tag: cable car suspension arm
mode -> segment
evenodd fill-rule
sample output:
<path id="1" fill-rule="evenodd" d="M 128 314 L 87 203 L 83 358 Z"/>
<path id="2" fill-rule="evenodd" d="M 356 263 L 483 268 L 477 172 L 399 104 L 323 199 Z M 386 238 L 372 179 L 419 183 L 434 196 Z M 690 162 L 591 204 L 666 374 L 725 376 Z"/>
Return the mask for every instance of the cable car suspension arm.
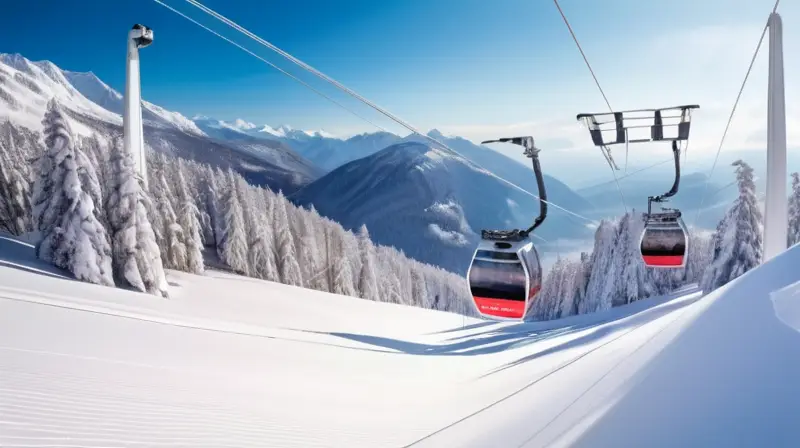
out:
<path id="1" fill-rule="evenodd" d="M 523 155 L 531 159 L 534 172 L 536 177 L 539 196 L 540 210 L 540 214 L 535 219 L 532 225 L 528 229 L 517 231 L 524 237 L 528 236 L 535 229 L 543 223 L 547 214 L 547 198 L 545 186 L 538 155 L 540 149 L 536 148 L 533 137 L 528 136 L 522 137 L 501 138 L 496 140 L 490 140 L 482 142 L 483 144 L 499 142 L 508 143 L 519 145 L 525 147 Z"/>
<path id="2" fill-rule="evenodd" d="M 675 168 L 675 177 L 673 185 L 669 191 L 661 195 L 648 197 L 648 217 L 651 213 L 651 206 L 652 202 L 660 203 L 665 202 L 667 198 L 673 196 L 678 192 L 680 180 L 680 149 L 677 140 L 672 140 L 672 146 Z"/>

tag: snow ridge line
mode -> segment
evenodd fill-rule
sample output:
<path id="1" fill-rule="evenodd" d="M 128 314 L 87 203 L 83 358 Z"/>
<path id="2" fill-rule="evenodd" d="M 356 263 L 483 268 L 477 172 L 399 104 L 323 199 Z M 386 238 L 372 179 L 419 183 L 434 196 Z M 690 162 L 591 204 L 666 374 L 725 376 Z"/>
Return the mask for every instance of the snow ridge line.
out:
<path id="1" fill-rule="evenodd" d="M 689 310 L 694 310 L 689 304 L 674 318 L 639 345 L 632 351 L 623 357 L 594 382 L 555 416 L 519 445 L 517 448 L 522 448 L 556 421 L 574 405 L 601 382 L 611 373 L 627 361 L 642 348 L 664 332 L 683 317 Z M 567 430 L 558 434 L 543 446 L 550 446 L 550 444 L 562 437 Z"/>
<path id="2" fill-rule="evenodd" d="M 455 426 L 497 405 L 521 393 L 556 373 L 564 369 L 602 348 L 616 341 L 648 324 L 654 321 L 643 321 L 643 322 L 631 328 L 593 348 L 560 365 L 549 372 L 535 379 L 513 392 L 453 422 L 433 432 L 402 447 L 403 448 L 408 448 L 418 444 Z M 671 321 L 665 328 L 675 322 Z M 689 308 L 694 304 L 690 304 L 685 307 Z M 619 363 L 611 369 L 618 367 Z M 629 356 L 628 354 L 623 360 Z M 527 439 L 524 443 L 528 443 Z M 686 311 L 685 309 L 681 314 Z"/>
<path id="3" fill-rule="evenodd" d="M 396 353 L 392 351 L 362 347 L 355 347 L 327 342 L 306 340 L 280 336 L 215 327 L 210 325 L 192 324 L 155 316 L 147 316 L 142 313 L 128 312 L 120 310 L 106 309 L 96 306 L 65 303 L 56 298 L 52 298 L 45 294 L 27 292 L 22 296 L 7 295 L 11 288 L 0 288 L 0 300 L 5 300 L 28 303 L 101 315 L 151 323 L 194 330 L 248 337 L 276 340 L 299 343 L 330 346 L 329 347 L 385 353 Z M 246 326 L 246 324 L 238 324 L 234 325 Z"/>

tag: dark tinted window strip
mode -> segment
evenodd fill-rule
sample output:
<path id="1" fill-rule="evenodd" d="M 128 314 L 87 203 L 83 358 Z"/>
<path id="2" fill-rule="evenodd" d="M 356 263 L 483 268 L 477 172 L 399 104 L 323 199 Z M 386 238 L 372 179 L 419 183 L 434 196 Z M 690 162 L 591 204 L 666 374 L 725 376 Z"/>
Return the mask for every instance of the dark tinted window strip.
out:
<path id="1" fill-rule="evenodd" d="M 516 253 L 511 252 L 498 252 L 482 250 L 478 250 L 475 257 L 484 258 L 488 258 L 502 260 L 518 260 L 519 258 Z"/>
<path id="2" fill-rule="evenodd" d="M 526 298 L 526 292 L 524 286 L 520 288 L 512 286 L 513 289 L 502 289 L 478 287 L 471 287 L 472 296 L 493 299 L 503 299 L 507 300 L 520 301 L 524 302 Z"/>

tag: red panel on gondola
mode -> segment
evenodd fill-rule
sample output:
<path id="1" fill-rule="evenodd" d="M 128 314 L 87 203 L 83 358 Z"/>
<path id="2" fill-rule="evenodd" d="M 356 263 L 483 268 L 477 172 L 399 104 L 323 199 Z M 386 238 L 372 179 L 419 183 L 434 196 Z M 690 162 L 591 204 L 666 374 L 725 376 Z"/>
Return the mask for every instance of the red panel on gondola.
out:
<path id="1" fill-rule="evenodd" d="M 525 312 L 526 302 L 522 301 L 509 300 L 486 298 L 474 296 L 473 298 L 479 311 L 483 314 L 500 317 L 509 318 L 522 318 Z"/>
<path id="2" fill-rule="evenodd" d="M 678 267 L 683 265 L 684 261 L 684 256 L 680 255 L 674 256 L 643 256 L 643 260 L 646 266 L 653 267 Z"/>
<path id="3" fill-rule="evenodd" d="M 528 302 L 526 294 L 527 277 L 526 272 L 516 252 L 492 252 L 478 249 L 476 256 L 483 257 L 474 259 L 469 272 L 469 283 L 475 305 L 479 312 L 485 316 L 505 318 L 523 318 Z"/>

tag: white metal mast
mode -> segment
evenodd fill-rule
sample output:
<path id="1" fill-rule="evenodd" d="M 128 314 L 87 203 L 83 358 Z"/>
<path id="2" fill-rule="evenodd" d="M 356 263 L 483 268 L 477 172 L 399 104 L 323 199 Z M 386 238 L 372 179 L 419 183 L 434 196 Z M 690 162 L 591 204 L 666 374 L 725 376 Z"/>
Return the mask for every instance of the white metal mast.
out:
<path id="1" fill-rule="evenodd" d="M 780 15 L 774 12 L 770 15 L 768 23 L 769 33 L 768 119 L 767 130 L 767 171 L 762 263 L 767 261 L 786 249 L 787 245 L 787 229 L 788 225 L 786 184 L 787 180 L 787 170 L 786 147 L 787 146 L 782 35 L 782 21 Z"/>
<path id="2" fill-rule="evenodd" d="M 128 34 L 126 76 L 123 122 L 124 132 L 124 150 L 130 153 L 133 157 L 137 173 L 141 176 L 145 188 L 147 188 L 147 174 L 144 144 L 141 105 L 141 95 L 139 49 L 151 45 L 153 41 L 153 31 L 145 26 L 136 23 Z"/>

